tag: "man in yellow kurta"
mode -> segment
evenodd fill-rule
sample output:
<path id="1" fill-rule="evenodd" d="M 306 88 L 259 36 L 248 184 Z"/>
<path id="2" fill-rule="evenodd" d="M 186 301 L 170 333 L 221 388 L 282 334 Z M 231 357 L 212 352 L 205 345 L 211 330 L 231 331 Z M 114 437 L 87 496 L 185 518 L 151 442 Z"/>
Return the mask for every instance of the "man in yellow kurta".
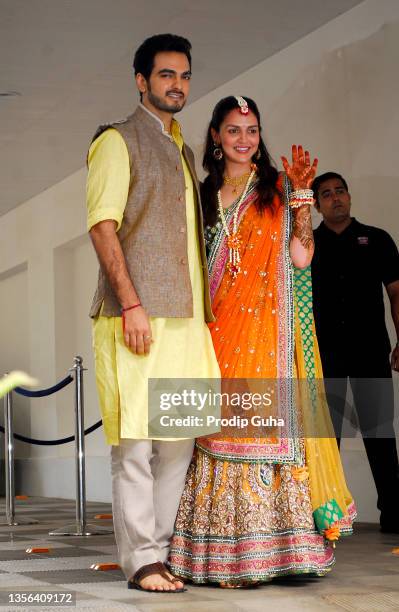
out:
<path id="1" fill-rule="evenodd" d="M 193 440 L 152 440 L 148 438 L 148 378 L 214 378 L 220 375 L 206 321 L 212 320 L 197 182 L 191 153 L 184 143 L 178 124 L 172 115 L 183 108 L 188 94 L 191 74 L 190 44 L 186 39 L 168 34 L 148 38 L 136 52 L 134 66 L 141 104 L 126 121 L 100 127 L 94 138 L 88 156 L 89 173 L 87 186 L 88 228 L 100 262 L 99 284 L 92 307 L 97 386 L 107 442 L 112 445 L 113 515 L 120 562 L 130 587 L 153 591 L 180 591 L 184 585 L 172 577 L 164 565 L 168 555 L 169 543 L 188 465 L 192 456 Z"/>

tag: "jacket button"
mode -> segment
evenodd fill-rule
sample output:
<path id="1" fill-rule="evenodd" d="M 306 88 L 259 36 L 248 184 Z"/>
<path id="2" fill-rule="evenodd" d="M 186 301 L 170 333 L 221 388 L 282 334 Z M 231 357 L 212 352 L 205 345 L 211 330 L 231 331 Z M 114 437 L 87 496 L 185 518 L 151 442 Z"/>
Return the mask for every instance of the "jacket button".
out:
<path id="1" fill-rule="evenodd" d="M 179 202 L 182 202 L 183 200 L 183 196 L 179 196 L 178 199 Z"/>
<path id="2" fill-rule="evenodd" d="M 181 259 L 180 257 L 180 263 L 184 265 L 185 263 L 186 265 L 186 260 L 183 256 Z"/>
<path id="3" fill-rule="evenodd" d="M 186 229 L 185 227 L 180 227 L 180 233 L 183 233 L 181 234 L 185 233 Z"/>

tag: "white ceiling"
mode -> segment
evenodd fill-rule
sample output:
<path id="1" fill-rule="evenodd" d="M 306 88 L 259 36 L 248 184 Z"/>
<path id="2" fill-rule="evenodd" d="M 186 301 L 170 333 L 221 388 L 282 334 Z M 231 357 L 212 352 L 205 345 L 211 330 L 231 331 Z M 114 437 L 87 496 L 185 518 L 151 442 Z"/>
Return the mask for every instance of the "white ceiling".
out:
<path id="1" fill-rule="evenodd" d="M 191 102 L 358 4 L 361 0 L 172 0 L 0 0 L 0 211 L 1 215 L 84 166 L 88 142 L 98 123 L 122 117 L 131 112 L 137 101 L 131 70 L 133 52 L 143 39 L 155 33 L 171 32 L 187 36 L 193 44 L 193 74 Z M 13 91 L 21 94 L 10 97 L 1 94 Z"/>

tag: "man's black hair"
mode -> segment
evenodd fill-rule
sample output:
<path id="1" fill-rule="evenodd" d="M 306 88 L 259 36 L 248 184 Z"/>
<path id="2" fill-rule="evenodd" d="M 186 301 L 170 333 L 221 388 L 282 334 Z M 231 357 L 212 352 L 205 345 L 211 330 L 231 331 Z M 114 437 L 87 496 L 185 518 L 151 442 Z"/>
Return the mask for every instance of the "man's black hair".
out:
<path id="1" fill-rule="evenodd" d="M 137 50 L 134 57 L 133 66 L 136 75 L 140 72 L 148 81 L 154 66 L 154 59 L 156 54 L 162 52 L 176 52 L 185 54 L 188 60 L 191 70 L 191 44 L 186 38 L 168 33 L 166 34 L 158 34 L 146 39 Z"/>
<path id="2" fill-rule="evenodd" d="M 348 190 L 348 185 L 345 179 L 339 174 L 335 172 L 330 171 L 316 177 L 313 182 L 311 187 L 314 193 L 314 197 L 318 205 L 319 203 L 319 196 L 318 196 L 321 184 L 328 180 L 335 179 L 340 179 L 343 184 L 347 192 Z"/>

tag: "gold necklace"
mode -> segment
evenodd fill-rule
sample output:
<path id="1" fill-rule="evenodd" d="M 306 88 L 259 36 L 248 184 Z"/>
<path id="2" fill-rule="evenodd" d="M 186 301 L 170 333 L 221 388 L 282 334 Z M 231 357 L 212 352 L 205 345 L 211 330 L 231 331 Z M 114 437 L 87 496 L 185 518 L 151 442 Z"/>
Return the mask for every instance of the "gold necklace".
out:
<path id="1" fill-rule="evenodd" d="M 257 170 L 253 168 L 251 173 L 247 177 L 247 181 L 243 192 L 237 204 L 233 217 L 233 224 L 232 233 L 228 228 L 224 212 L 220 189 L 217 193 L 217 196 L 219 213 L 224 231 L 227 237 L 227 244 L 229 248 L 229 261 L 226 266 L 234 280 L 241 271 L 240 262 L 240 253 L 239 249 L 241 245 L 241 240 L 238 234 L 238 216 L 240 207 L 248 192 L 252 180 Z"/>
<path id="2" fill-rule="evenodd" d="M 243 184 L 247 181 L 251 173 L 252 172 L 248 172 L 238 177 L 231 177 L 227 175 L 226 174 L 223 178 L 224 184 L 230 185 L 234 187 L 232 191 L 233 194 L 237 194 L 237 187 L 238 187 Z"/>

